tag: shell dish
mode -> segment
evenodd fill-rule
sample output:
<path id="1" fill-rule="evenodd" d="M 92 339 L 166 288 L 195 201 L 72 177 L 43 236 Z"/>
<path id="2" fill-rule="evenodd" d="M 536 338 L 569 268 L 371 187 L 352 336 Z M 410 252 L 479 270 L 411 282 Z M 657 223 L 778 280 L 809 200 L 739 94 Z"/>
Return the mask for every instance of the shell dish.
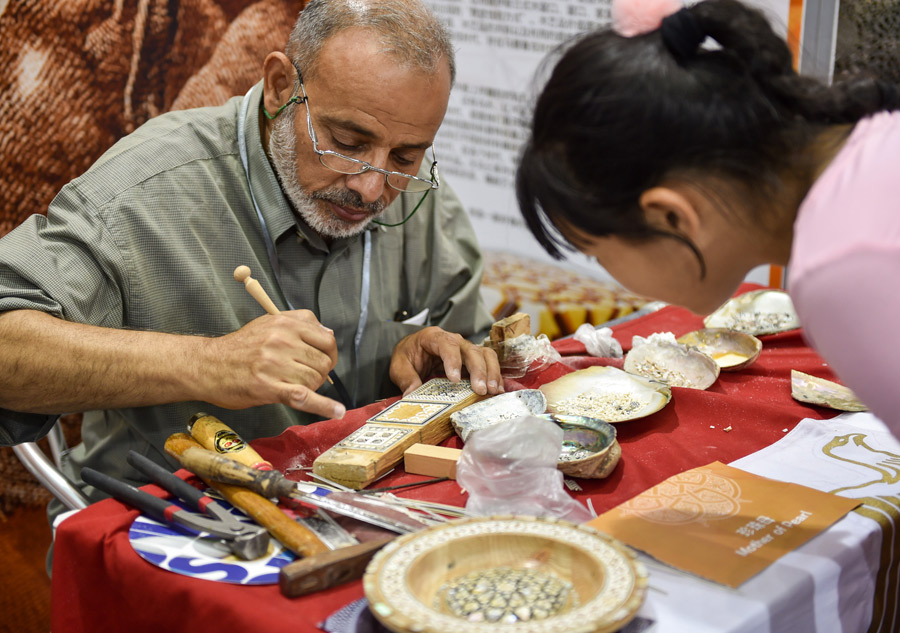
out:
<path id="1" fill-rule="evenodd" d="M 630 350 L 625 358 L 624 371 L 667 384 L 671 387 L 683 387 L 703 390 L 712 385 L 718 377 L 720 369 L 717 363 L 707 354 L 683 345 L 646 343 Z"/>
<path id="2" fill-rule="evenodd" d="M 712 358 L 722 371 L 736 371 L 744 368 L 755 362 L 759 356 L 763 346 L 761 341 L 753 335 L 735 330 L 722 328 L 706 328 L 685 334 L 678 338 L 678 342 L 696 349 Z"/>
<path id="3" fill-rule="evenodd" d="M 793 369 L 791 375 L 792 397 L 797 401 L 823 406 L 842 411 L 857 412 L 868 411 L 868 409 L 849 388 L 834 382 L 813 376 Z"/>
<path id="4" fill-rule="evenodd" d="M 555 422 L 563 431 L 563 441 L 557 468 L 565 475 L 577 478 L 599 479 L 607 477 L 614 469 L 621 457 L 621 448 L 616 439 L 616 430 L 614 426 L 601 420 L 579 416 L 556 414 L 546 414 L 537 416 Z"/>
<path id="5" fill-rule="evenodd" d="M 723 328 L 736 330 L 756 336 L 781 332 L 799 328 L 800 322 L 789 295 L 785 291 L 763 289 L 747 292 L 731 299 L 703 320 L 706 328 Z"/>
<path id="6" fill-rule="evenodd" d="M 480 401 L 451 414 L 451 423 L 456 433 L 465 442 L 471 432 L 492 426 L 500 422 L 514 419 L 527 415 L 537 415 L 545 412 L 547 404 L 545 396 L 541 391 L 534 389 L 526 389 L 497 395 L 488 399 Z"/>
<path id="7" fill-rule="evenodd" d="M 396 538 L 371 559 L 362 582 L 373 615 L 394 633 L 498 633 L 609 633 L 620 630 L 633 619 L 645 596 L 648 575 L 633 551 L 617 540 L 589 527 L 549 518 L 498 516 L 456 520 Z"/>
<path id="8" fill-rule="evenodd" d="M 611 367 L 596 366 L 573 372 L 540 387 L 547 400 L 547 413 L 581 416 L 616 423 L 642 418 L 660 410 L 671 400 L 671 390 L 668 385 L 658 382 Z"/>

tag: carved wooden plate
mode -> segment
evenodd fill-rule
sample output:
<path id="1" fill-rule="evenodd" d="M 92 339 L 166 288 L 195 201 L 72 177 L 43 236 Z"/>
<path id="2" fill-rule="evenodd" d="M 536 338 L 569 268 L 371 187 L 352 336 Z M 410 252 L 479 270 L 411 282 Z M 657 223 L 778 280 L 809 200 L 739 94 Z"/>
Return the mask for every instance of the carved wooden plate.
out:
<path id="1" fill-rule="evenodd" d="M 632 620 L 643 601 L 647 583 L 647 573 L 633 551 L 615 539 L 592 528 L 563 521 L 529 517 L 499 516 L 456 520 L 398 538 L 376 554 L 368 566 L 363 585 L 372 612 L 381 623 L 395 633 L 497 633 L 498 629 L 512 633 L 607 633 L 621 629 Z"/>

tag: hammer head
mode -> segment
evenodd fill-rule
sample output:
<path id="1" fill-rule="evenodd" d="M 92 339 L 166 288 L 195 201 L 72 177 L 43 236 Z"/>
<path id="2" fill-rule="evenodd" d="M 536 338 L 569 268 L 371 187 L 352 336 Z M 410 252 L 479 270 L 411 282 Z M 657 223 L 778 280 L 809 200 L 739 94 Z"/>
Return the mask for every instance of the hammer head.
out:
<path id="1" fill-rule="evenodd" d="M 269 535 L 267 531 L 261 528 L 244 530 L 232 539 L 228 539 L 228 544 L 234 554 L 239 557 L 245 560 L 252 560 L 260 557 L 267 553 L 269 544 Z"/>

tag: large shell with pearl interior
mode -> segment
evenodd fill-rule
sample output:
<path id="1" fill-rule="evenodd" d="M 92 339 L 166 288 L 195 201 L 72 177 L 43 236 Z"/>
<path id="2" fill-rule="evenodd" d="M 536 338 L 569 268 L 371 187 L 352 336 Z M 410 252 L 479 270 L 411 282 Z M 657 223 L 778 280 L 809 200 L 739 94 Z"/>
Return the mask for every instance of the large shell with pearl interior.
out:
<path id="1" fill-rule="evenodd" d="M 843 411 L 853 412 L 868 411 L 867 407 L 862 403 L 852 390 L 835 382 L 813 376 L 793 369 L 791 375 L 792 397 L 798 401 L 817 405 Z"/>
<path id="2" fill-rule="evenodd" d="M 573 372 L 540 387 L 547 400 L 547 413 L 575 415 L 598 419 L 611 423 L 617 423 L 645 417 L 662 409 L 671 399 L 671 391 L 668 385 L 610 367 L 595 366 Z"/>
<path id="3" fill-rule="evenodd" d="M 763 289 L 744 293 L 727 301 L 719 308 L 704 319 L 704 325 L 708 328 L 723 328 L 736 330 L 756 336 L 776 333 L 800 328 L 800 321 L 789 295 L 784 291 L 768 289 Z"/>
<path id="4" fill-rule="evenodd" d="M 473 404 L 451 414 L 451 423 L 458 436 L 465 442 L 471 433 L 477 430 L 490 427 L 498 423 L 519 418 L 528 415 L 536 415 L 544 413 L 547 403 L 544 394 L 536 389 L 524 389 L 497 395 Z"/>
<path id="5" fill-rule="evenodd" d="M 675 342 L 673 336 L 671 341 L 663 340 L 654 340 L 652 336 L 648 341 L 632 348 L 625 357 L 624 371 L 667 384 L 671 387 L 680 387 L 704 390 L 713 384 L 719 376 L 720 368 L 710 356 L 694 348 Z"/>

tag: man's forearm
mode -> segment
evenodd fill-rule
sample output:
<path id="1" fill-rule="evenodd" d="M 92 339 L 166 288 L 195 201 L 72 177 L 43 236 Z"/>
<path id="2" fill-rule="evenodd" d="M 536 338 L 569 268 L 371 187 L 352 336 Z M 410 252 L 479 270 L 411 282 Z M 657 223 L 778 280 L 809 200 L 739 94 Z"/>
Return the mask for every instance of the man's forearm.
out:
<path id="1" fill-rule="evenodd" d="M 105 328 L 64 321 L 38 311 L 19 310 L 0 314 L 0 407 L 16 411 L 51 414 L 94 409 L 143 406 L 195 399 L 192 389 L 191 368 L 195 366 L 207 338 Z"/>

